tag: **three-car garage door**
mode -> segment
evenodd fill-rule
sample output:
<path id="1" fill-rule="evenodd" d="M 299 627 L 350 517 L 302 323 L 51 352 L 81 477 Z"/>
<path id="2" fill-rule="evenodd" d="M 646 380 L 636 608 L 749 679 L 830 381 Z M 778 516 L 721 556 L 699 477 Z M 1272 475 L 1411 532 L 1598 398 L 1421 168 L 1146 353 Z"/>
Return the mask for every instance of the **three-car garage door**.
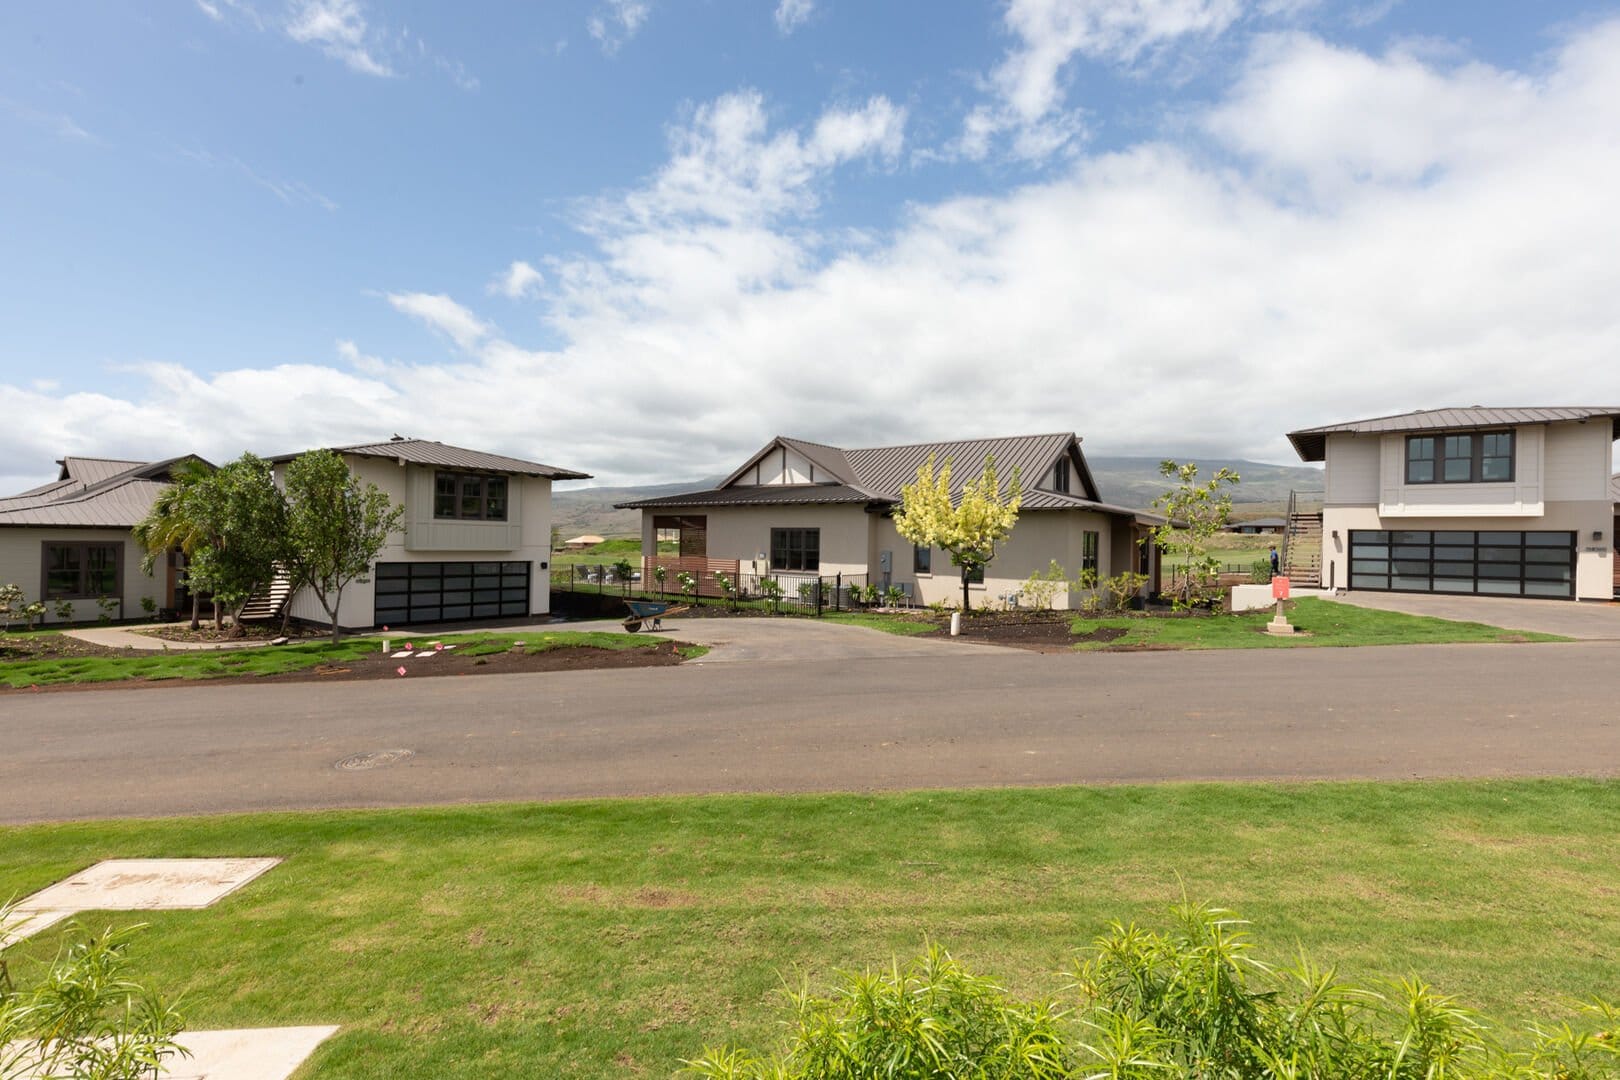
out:
<path id="1" fill-rule="evenodd" d="M 1453 593 L 1574 599 L 1575 533 L 1566 531 L 1472 531 L 1350 530 L 1350 589 L 1387 591 Z"/>
<path id="2" fill-rule="evenodd" d="M 530 562 L 418 562 L 414 563 L 377 563 L 375 570 L 375 620 L 378 625 L 398 626 L 418 623 L 501 616 L 526 616 L 529 612 Z"/>

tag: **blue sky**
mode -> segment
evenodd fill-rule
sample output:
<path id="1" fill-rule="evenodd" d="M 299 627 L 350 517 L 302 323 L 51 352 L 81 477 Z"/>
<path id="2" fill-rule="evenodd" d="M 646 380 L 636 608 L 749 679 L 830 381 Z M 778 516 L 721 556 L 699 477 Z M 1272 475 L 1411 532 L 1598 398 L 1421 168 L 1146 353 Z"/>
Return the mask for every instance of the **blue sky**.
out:
<path id="1" fill-rule="evenodd" d="M 15 489 L 49 474 L 62 453 L 144 457 L 195 450 L 218 459 L 409 433 L 578 467 L 616 483 L 721 473 L 776 432 L 846 444 L 1076 429 L 1092 453 L 1228 453 L 1286 462 L 1288 428 L 1446 404 L 1620 404 L 1620 148 L 1620 5 L 1279 0 L 1047 0 L 859 4 L 844 0 L 629 0 L 461 5 L 322 0 L 161 0 L 151 3 L 14 4 L 0 12 L 0 479 Z"/>

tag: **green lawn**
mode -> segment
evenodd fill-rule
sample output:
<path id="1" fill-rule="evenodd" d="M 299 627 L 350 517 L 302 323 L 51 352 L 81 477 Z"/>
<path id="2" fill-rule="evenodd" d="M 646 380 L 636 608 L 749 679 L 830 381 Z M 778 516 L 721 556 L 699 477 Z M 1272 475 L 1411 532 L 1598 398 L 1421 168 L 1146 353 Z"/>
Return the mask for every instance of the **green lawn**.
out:
<path id="1" fill-rule="evenodd" d="M 865 627 L 903 636 L 911 636 L 930 633 L 940 628 L 938 621 L 903 615 L 862 612 L 833 612 L 822 615 L 824 621 Z"/>
<path id="2" fill-rule="evenodd" d="M 824 987 L 836 972 L 915 954 L 927 937 L 1020 994 L 1061 993 L 1071 954 L 1115 918 L 1163 925 L 1162 909 L 1182 894 L 1220 902 L 1253 919 L 1261 957 L 1287 963 L 1299 943 L 1352 978 L 1418 973 L 1503 1020 L 1558 1019 L 1568 998 L 1614 993 L 1620 945 L 1620 862 L 1614 858 L 1620 784 L 1575 780 L 1415 784 L 1185 785 L 795 797 L 718 797 L 64 824 L 0 829 L 0 896 L 27 894 L 105 857 L 284 855 L 285 863 L 212 910 L 90 916 L 90 925 L 152 923 L 135 948 L 135 969 L 166 993 L 185 993 L 192 1027 L 343 1023 L 299 1078 L 665 1077 L 709 1041 L 768 1045 L 789 1013 L 776 990 L 799 972 Z M 20 977 L 53 955 L 61 936 L 54 929 L 6 954 Z"/>
<path id="3" fill-rule="evenodd" d="M 334 646 L 328 641 L 224 650 L 201 650 L 0 662 L 0 685 L 12 687 L 137 679 L 157 680 L 176 679 L 190 680 L 249 675 L 272 675 L 306 669 L 324 663 L 356 659 L 380 652 L 379 637 L 346 638 Z M 430 639 L 456 643 L 459 654 L 476 656 L 508 651 L 514 642 L 523 641 L 530 652 L 573 646 L 585 646 L 616 650 L 659 646 L 669 639 L 662 637 L 605 633 L 549 632 L 512 634 L 434 635 Z M 416 635 L 396 631 L 389 639 L 400 647 Z"/>
<path id="4" fill-rule="evenodd" d="M 1566 641 L 1570 639 L 1549 634 L 1509 630 L 1478 623 L 1452 621 L 1363 608 L 1307 596 L 1291 603 L 1288 620 L 1302 633 L 1286 637 L 1267 634 L 1262 629 L 1274 616 L 1274 611 L 1180 618 L 1113 617 L 1075 619 L 1071 628 L 1075 634 L 1087 634 L 1103 626 L 1126 629 L 1126 636 L 1110 642 L 1080 642 L 1077 649 L 1100 649 L 1115 646 L 1148 646 L 1179 649 L 1272 648 L 1521 641 Z"/>

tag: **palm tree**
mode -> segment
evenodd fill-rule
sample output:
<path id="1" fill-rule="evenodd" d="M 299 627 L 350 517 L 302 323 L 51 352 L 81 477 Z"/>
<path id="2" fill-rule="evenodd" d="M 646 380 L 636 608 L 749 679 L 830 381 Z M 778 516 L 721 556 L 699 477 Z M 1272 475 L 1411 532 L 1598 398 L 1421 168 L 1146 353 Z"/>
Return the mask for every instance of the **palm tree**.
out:
<path id="1" fill-rule="evenodd" d="M 153 574 L 158 558 L 177 548 L 190 559 L 196 551 L 214 543 L 213 529 L 202 515 L 200 488 L 212 472 L 211 467 L 192 457 L 171 468 L 172 483 L 154 501 L 146 517 L 132 529 L 133 538 L 145 551 L 141 569 L 149 575 Z M 200 602 L 196 590 L 190 590 L 192 603 L 191 628 L 194 632 L 200 628 Z"/>

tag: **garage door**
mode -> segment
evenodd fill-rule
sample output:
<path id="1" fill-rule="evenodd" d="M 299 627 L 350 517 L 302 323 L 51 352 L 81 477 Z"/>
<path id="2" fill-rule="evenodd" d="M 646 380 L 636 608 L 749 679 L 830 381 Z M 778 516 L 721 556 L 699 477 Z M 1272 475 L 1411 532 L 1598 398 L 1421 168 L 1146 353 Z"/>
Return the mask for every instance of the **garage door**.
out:
<path id="1" fill-rule="evenodd" d="M 1363 590 L 1452 593 L 1573 599 L 1575 533 L 1564 531 L 1350 531 L 1350 588 Z"/>
<path id="2" fill-rule="evenodd" d="M 415 563 L 378 563 L 375 570 L 375 618 L 378 625 L 396 626 L 417 623 L 504 616 L 526 616 L 529 612 L 530 562 L 419 562 Z"/>

